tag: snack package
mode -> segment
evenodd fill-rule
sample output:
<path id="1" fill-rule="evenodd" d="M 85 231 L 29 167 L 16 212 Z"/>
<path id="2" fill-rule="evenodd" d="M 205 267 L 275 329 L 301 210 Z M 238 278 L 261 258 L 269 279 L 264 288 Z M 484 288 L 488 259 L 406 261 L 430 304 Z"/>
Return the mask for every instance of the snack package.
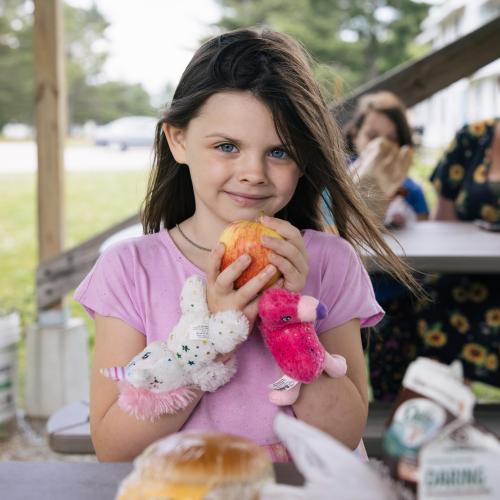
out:
<path id="1" fill-rule="evenodd" d="M 419 456 L 419 475 L 418 500 L 454 500 L 458 498 L 462 500 L 492 500 L 500 498 L 500 443 L 496 436 L 474 423 L 455 420 L 446 427 L 434 440 L 423 446 Z"/>
<path id="2" fill-rule="evenodd" d="M 388 466 L 393 477 L 415 490 L 418 482 L 418 456 L 421 447 L 438 435 L 445 426 L 456 419 L 466 422 L 471 420 L 475 398 L 471 390 L 463 384 L 461 365 L 457 364 L 448 366 L 426 358 L 417 358 L 408 368 L 402 383 L 402 389 L 389 418 L 383 440 L 384 460 Z"/>

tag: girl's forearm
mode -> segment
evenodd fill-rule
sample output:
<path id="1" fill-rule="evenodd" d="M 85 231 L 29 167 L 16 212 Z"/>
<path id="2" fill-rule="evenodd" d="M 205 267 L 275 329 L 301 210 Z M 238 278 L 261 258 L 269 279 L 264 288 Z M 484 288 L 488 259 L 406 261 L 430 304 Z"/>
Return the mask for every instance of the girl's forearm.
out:
<path id="1" fill-rule="evenodd" d="M 163 416 L 153 422 L 141 420 L 127 414 L 120 408 L 116 402 L 112 405 L 103 417 L 98 420 L 91 418 L 91 435 L 98 460 L 105 462 L 112 462 L 131 461 L 138 455 L 150 444 L 156 440 L 178 431 L 189 417 L 203 395 L 203 391 L 197 391 L 197 396 L 185 409 L 174 414 Z"/>
<path id="2" fill-rule="evenodd" d="M 322 375 L 312 384 L 302 386 L 298 400 L 293 406 L 294 412 L 298 418 L 332 436 L 351 449 L 356 449 L 362 437 L 366 423 L 368 409 L 368 405 L 354 384 L 347 376 L 335 379 Z"/>

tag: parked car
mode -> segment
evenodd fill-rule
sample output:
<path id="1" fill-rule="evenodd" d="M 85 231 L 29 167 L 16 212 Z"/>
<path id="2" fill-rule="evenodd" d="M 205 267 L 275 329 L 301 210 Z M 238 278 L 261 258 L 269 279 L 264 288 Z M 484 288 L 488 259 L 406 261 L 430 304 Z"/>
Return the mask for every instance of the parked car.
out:
<path id="1" fill-rule="evenodd" d="M 10 140 L 23 140 L 32 139 L 34 135 L 32 127 L 25 124 L 19 123 L 11 123 L 5 125 L 0 131 L 4 138 Z"/>
<path id="2" fill-rule="evenodd" d="M 155 129 L 157 122 L 157 118 L 146 116 L 131 116 L 117 119 L 105 125 L 97 127 L 94 134 L 94 141 L 96 145 L 103 146 L 114 145 L 119 147 L 120 149 L 125 150 L 130 147 L 144 146 L 151 147 L 154 141 Z"/>

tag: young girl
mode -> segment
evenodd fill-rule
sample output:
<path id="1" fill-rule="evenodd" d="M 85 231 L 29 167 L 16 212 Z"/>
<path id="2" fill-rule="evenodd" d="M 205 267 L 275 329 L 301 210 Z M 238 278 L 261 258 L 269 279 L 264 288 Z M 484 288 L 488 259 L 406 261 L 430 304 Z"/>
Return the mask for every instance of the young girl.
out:
<path id="1" fill-rule="evenodd" d="M 389 250 L 351 182 L 344 161 L 340 135 L 312 75 L 306 55 L 294 41 L 284 35 L 268 31 L 237 30 L 207 41 L 196 53 L 183 74 L 169 108 L 156 130 L 155 163 L 143 212 L 144 236 L 116 245 L 104 253 L 74 295 L 96 320 L 96 339 L 91 388 L 91 432 L 98 459 L 109 461 L 131 460 L 155 439 L 183 429 L 221 431 L 243 435 L 268 448 L 276 460 L 287 457 L 271 427 L 278 408 L 268 401 L 268 385 L 281 375 L 256 329 L 235 352 L 239 370 L 230 382 L 212 394 L 199 391 L 196 400 L 186 409 L 153 422 L 140 421 L 124 413 L 117 404 L 117 385 L 99 374 L 99 368 L 125 364 L 151 341 L 165 339 L 180 317 L 179 296 L 185 278 L 196 273 L 206 279 L 208 305 L 211 312 L 233 309 L 242 310 L 253 324 L 256 316 L 258 294 L 277 268 L 284 276 L 279 286 L 316 297 L 328 307 L 328 316 L 315 325 L 326 350 L 345 356 L 348 364 L 348 376 L 334 380 L 323 375 L 310 385 L 302 386 L 299 400 L 285 411 L 327 432 L 354 450 L 360 441 L 367 417 L 367 383 L 359 328 L 376 324 L 384 314 L 374 297 L 370 281 L 353 246 L 369 248 L 398 276 L 412 280 L 404 267 Z M 224 249 L 217 239 L 227 224 L 239 219 L 256 219 L 264 211 L 263 223 L 283 235 L 283 240 L 263 238 L 263 243 L 274 252 L 269 267 L 236 291 L 232 284 L 250 263 L 244 256 L 220 273 L 219 268 Z M 326 188 L 330 196 L 329 208 L 335 218 L 340 236 L 322 233 L 321 195 Z"/>

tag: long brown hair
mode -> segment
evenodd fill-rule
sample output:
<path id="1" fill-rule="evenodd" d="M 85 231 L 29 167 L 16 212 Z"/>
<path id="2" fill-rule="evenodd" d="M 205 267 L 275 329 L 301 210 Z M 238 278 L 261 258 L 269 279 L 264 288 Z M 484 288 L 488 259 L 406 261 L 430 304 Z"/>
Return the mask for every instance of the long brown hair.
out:
<path id="1" fill-rule="evenodd" d="M 359 251 L 374 253 L 383 267 L 395 277 L 411 285 L 416 284 L 408 269 L 393 253 L 381 234 L 383 228 L 368 211 L 348 172 L 342 135 L 327 106 L 312 72 L 308 54 L 295 40 L 283 34 L 268 30 L 240 29 L 212 38 L 200 47 L 184 71 L 169 107 L 157 125 L 155 139 L 154 164 L 142 213 L 144 233 L 153 233 L 165 228 L 169 229 L 194 214 L 195 208 L 194 192 L 188 169 L 178 164 L 174 159 L 162 130 L 162 123 L 168 123 L 178 128 L 185 128 L 210 96 L 218 92 L 239 90 L 251 92 L 269 107 L 280 139 L 303 173 L 291 201 L 275 216 L 287 220 L 301 230 L 308 229 L 323 230 L 325 226 L 325 210 L 331 213 L 340 236 L 348 241 Z"/>
<path id="2" fill-rule="evenodd" d="M 379 113 L 387 117 L 394 125 L 396 132 L 396 137 L 399 148 L 406 145 L 413 146 L 412 131 L 408 121 L 406 108 L 402 101 L 394 94 L 388 91 L 381 91 L 370 94 L 365 94 L 359 100 L 352 119 L 347 124 L 344 129 L 347 147 L 350 154 L 359 154 L 354 145 L 355 138 L 365 122 L 367 115 L 371 112 Z"/>

